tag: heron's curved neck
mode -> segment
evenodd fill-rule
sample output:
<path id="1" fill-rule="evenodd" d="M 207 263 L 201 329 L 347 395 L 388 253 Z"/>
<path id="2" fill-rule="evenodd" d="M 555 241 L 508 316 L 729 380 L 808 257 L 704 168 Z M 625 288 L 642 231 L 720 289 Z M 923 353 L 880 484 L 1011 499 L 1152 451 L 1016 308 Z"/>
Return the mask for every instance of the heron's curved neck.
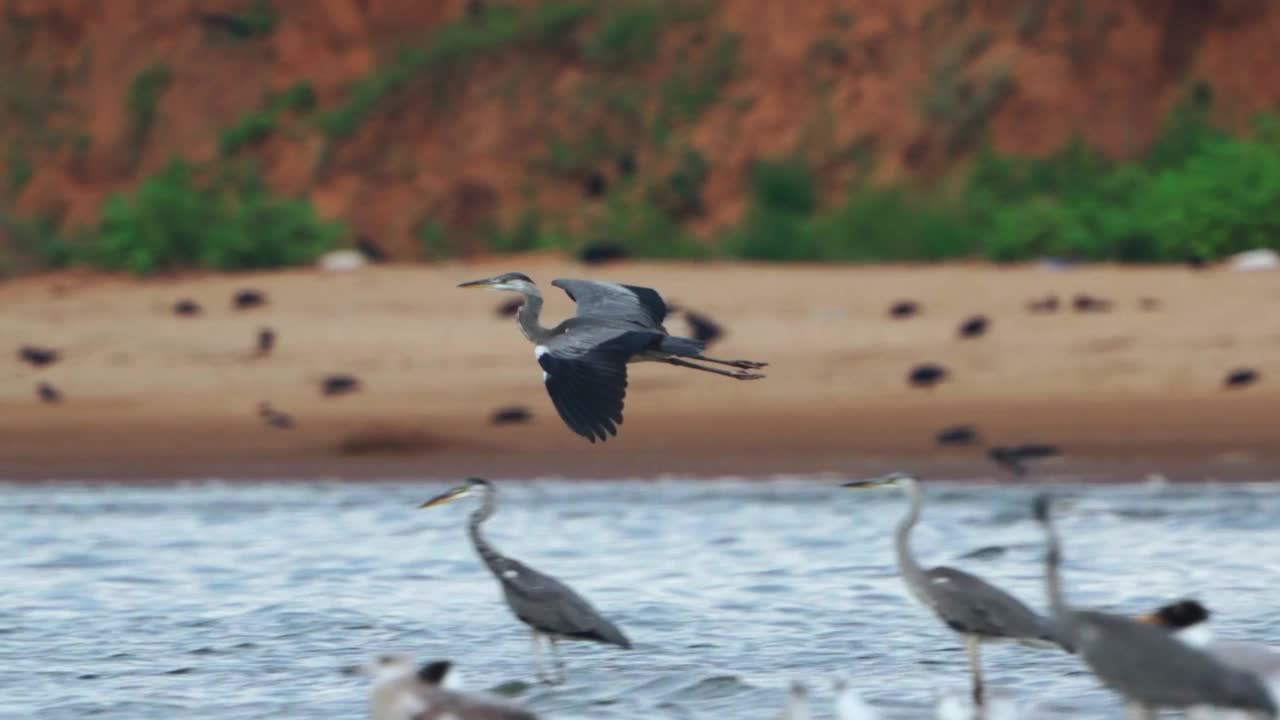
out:
<path id="1" fill-rule="evenodd" d="M 1067 616 L 1070 611 L 1061 586 L 1059 571 L 1061 560 L 1061 552 L 1059 538 L 1051 520 L 1045 520 L 1043 524 L 1047 541 L 1045 584 L 1048 601 L 1052 616 L 1057 620 Z"/>
<path id="2" fill-rule="evenodd" d="M 519 326 L 526 338 L 535 343 L 542 343 L 550 337 L 551 330 L 540 325 L 540 315 L 543 305 L 543 297 L 540 291 L 534 286 L 530 286 L 522 292 L 526 300 L 517 313 L 517 319 Z"/>
<path id="3" fill-rule="evenodd" d="M 913 584 L 910 580 L 917 580 L 916 584 L 922 584 L 924 580 L 924 572 L 912 554 L 911 543 L 911 533 L 918 522 L 922 511 L 923 499 L 922 493 L 917 482 L 912 480 L 904 484 L 909 501 L 908 511 L 898 524 L 895 535 L 895 545 L 897 561 L 900 573 L 908 583 L 909 587 Z"/>
<path id="4" fill-rule="evenodd" d="M 505 567 L 506 558 L 499 553 L 486 539 L 481 530 L 481 525 L 494 513 L 496 504 L 494 491 L 490 489 L 483 492 L 481 506 L 471 514 L 468 524 L 469 533 L 475 548 L 484 563 L 496 574 L 500 574 Z"/>

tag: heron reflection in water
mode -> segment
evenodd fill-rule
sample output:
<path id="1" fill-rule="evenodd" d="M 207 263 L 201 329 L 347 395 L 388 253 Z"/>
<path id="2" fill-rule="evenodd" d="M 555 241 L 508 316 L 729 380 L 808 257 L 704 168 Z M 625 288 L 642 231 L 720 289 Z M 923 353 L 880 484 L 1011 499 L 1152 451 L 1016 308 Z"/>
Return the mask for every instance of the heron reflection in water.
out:
<path id="1" fill-rule="evenodd" d="M 558 642 L 563 639 L 594 641 L 630 649 L 631 644 L 627 637 L 583 598 L 563 583 L 498 552 L 483 536 L 480 526 L 495 513 L 496 487 L 488 480 L 472 477 L 460 485 L 422 504 L 422 508 L 434 507 L 471 495 L 479 495 L 481 506 L 471 513 L 468 523 L 469 534 L 478 555 L 499 582 L 507 603 L 518 619 L 531 628 L 535 668 L 538 679 L 561 683 L 565 678 L 564 664 L 560 656 Z M 553 673 L 544 675 L 542 664 L 542 641 L 544 637 L 549 641 L 554 664 Z"/>
<path id="2" fill-rule="evenodd" d="M 571 430 L 593 442 L 616 435 L 623 418 L 623 408 L 627 382 L 627 364 L 645 361 L 659 362 L 743 380 L 761 379 L 765 376 L 751 371 L 765 367 L 767 363 L 744 360 L 721 360 L 704 355 L 705 343 L 695 339 L 670 335 L 662 324 L 669 310 L 663 298 L 654 289 L 607 282 L 575 279 L 556 279 L 551 284 L 564 290 L 576 304 L 576 315 L 548 329 L 539 323 L 543 294 L 527 275 L 513 272 L 462 284 L 458 287 L 518 292 L 526 299 L 515 315 L 522 333 L 535 345 L 535 356 L 542 369 L 544 384 L 561 418 Z M 734 370 L 715 368 L 701 363 L 729 366 Z"/>

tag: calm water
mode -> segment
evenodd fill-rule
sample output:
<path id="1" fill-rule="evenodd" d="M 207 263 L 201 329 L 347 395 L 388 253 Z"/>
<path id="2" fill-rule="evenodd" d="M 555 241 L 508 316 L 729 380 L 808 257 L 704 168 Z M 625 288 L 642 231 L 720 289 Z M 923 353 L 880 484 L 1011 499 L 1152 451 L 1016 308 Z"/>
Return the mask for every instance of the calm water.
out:
<path id="1" fill-rule="evenodd" d="M 331 485 L 275 484 L 156 487 L 0 486 L 0 719 L 363 718 L 366 686 L 336 669 L 388 650 L 457 661 L 463 686 L 476 688 L 532 678 L 528 635 L 502 604 L 496 584 L 474 555 L 463 528 L 473 500 L 421 511 L 415 506 L 445 486 L 429 483 Z M 842 674 L 889 717 L 929 717 L 938 697 L 966 689 L 965 655 L 958 639 L 907 598 L 893 569 L 889 535 L 904 505 L 898 490 L 848 492 L 828 478 L 769 482 L 500 483 L 499 511 L 487 529 L 498 548 L 570 583 L 621 626 L 637 645 L 629 652 L 588 644 L 568 644 L 569 684 L 551 689 L 533 685 L 519 696 L 550 718 L 775 718 L 783 706 L 790 678 L 809 681 L 818 717 L 829 717 L 829 678 Z M 1059 487 L 1070 591 L 1076 602 L 1135 613 L 1191 593 L 1216 611 L 1218 633 L 1280 641 L 1280 487 L 1239 485 Z M 927 562 L 956 564 L 985 576 L 1041 607 L 1039 535 L 1026 510 L 1032 487 L 932 485 L 916 549 Z M 996 645 L 985 652 L 989 684 L 1037 717 L 1120 717 L 1122 708 L 1069 655 Z"/>

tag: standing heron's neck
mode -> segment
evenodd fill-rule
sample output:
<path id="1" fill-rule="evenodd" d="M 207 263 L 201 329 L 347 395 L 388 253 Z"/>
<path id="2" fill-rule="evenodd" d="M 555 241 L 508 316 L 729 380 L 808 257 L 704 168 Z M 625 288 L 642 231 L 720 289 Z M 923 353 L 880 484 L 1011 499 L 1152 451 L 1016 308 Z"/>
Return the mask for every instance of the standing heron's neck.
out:
<path id="1" fill-rule="evenodd" d="M 919 520 L 922 511 L 923 497 L 917 481 L 908 479 L 904 485 L 909 501 L 909 507 L 905 516 L 900 520 L 895 533 L 895 545 L 897 561 L 900 573 L 907 582 L 909 587 L 922 586 L 925 582 L 924 571 L 913 556 L 910 541 L 911 532 Z"/>
<path id="2" fill-rule="evenodd" d="M 550 337 L 551 333 L 550 329 L 542 327 L 539 322 L 541 310 L 543 306 L 543 296 L 536 286 L 529 285 L 527 289 L 522 291 L 526 300 L 517 313 L 517 319 L 519 326 L 526 338 L 535 343 L 541 343 Z"/>
<path id="3" fill-rule="evenodd" d="M 481 530 L 481 525 L 494 513 L 496 503 L 493 489 L 486 489 L 482 495 L 481 506 L 472 513 L 469 519 L 468 528 L 474 547 L 484 563 L 496 574 L 500 574 L 505 568 L 505 562 L 506 558 L 488 543 Z"/>
<path id="4" fill-rule="evenodd" d="M 1051 520 L 1045 520 L 1043 524 L 1047 541 L 1045 584 L 1048 601 L 1052 617 L 1056 622 L 1060 622 L 1070 614 L 1070 608 L 1066 601 L 1061 585 L 1059 573 L 1059 568 L 1061 561 L 1061 552 L 1059 538 Z"/>

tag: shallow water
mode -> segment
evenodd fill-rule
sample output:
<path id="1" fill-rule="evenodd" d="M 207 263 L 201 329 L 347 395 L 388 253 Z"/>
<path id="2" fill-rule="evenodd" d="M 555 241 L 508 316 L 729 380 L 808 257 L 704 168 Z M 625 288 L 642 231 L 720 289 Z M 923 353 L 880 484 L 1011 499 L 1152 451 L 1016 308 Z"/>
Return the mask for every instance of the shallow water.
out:
<path id="1" fill-rule="evenodd" d="M 420 511 L 415 506 L 444 487 L 428 483 L 196 485 L 160 487 L 0 486 L 0 718 L 309 718 L 364 718 L 366 686 L 336 669 L 390 650 L 455 661 L 466 688 L 533 678 L 528 635 L 503 605 L 496 584 L 472 552 L 464 528 L 472 500 Z M 637 647 L 629 652 L 587 643 L 565 645 L 571 681 L 555 688 L 532 686 L 519 697 L 550 718 L 776 718 L 792 677 L 811 684 L 816 716 L 830 717 L 830 678 L 842 674 L 888 717 L 930 717 L 940 695 L 965 693 L 965 655 L 959 639 L 908 598 L 894 571 L 890 536 L 904 505 L 899 491 L 841 491 L 835 478 L 760 482 L 504 482 L 488 536 L 501 550 L 572 585 L 628 633 Z M 1280 578 L 1280 487 L 1261 485 L 1134 486 L 1057 486 L 1070 592 L 1074 602 L 1136 613 L 1182 595 L 1196 595 L 1214 610 L 1217 632 L 1280 642 L 1280 606 L 1273 601 Z M 978 573 L 1041 607 L 1039 535 L 1027 512 L 1032 486 L 933 485 L 915 549 L 928 564 L 950 563 Z M 1068 655 L 1014 646 L 989 646 L 984 650 L 989 686 L 1036 717 L 1120 718 L 1122 706 Z"/>

